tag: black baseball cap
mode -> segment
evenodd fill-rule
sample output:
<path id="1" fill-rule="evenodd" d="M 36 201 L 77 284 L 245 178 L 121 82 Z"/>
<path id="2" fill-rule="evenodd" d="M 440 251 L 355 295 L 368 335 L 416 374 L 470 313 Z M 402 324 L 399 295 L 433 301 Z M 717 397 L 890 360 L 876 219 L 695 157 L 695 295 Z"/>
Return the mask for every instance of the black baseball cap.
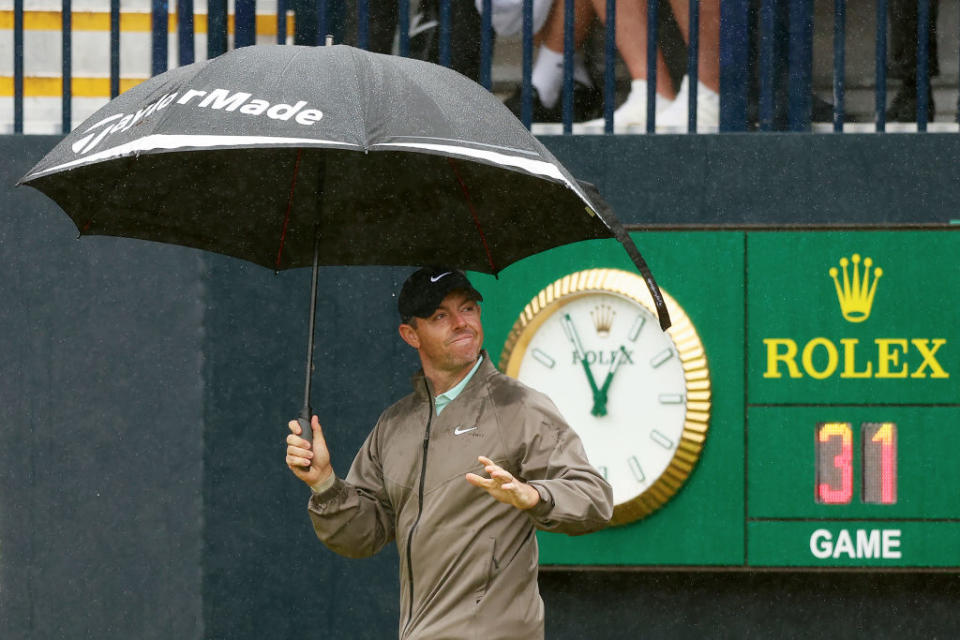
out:
<path id="1" fill-rule="evenodd" d="M 443 300 L 453 290 L 464 290 L 477 301 L 483 301 L 482 296 L 472 285 L 462 271 L 447 267 L 424 267 L 413 273 L 403 284 L 398 300 L 398 310 L 403 322 L 407 322 L 414 317 L 426 318 L 433 314 Z"/>

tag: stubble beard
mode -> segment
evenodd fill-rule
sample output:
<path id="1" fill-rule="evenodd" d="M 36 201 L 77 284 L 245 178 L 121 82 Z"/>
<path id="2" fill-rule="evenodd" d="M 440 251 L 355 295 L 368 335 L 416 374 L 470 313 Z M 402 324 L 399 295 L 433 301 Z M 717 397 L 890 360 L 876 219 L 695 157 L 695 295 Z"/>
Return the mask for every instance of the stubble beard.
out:
<path id="1" fill-rule="evenodd" d="M 474 331 L 467 331 L 454 337 L 449 345 L 448 358 L 448 362 L 451 370 L 456 370 L 476 362 L 480 352 L 479 337 L 478 333 Z M 471 339 L 468 343 L 462 344 L 455 341 L 460 337 L 464 335 L 469 335 Z"/>

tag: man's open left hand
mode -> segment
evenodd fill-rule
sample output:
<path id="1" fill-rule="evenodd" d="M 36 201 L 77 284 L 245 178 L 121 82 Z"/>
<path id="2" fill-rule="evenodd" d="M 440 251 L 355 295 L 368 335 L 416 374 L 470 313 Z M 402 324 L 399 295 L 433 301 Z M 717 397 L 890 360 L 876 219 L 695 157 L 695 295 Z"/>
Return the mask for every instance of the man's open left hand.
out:
<path id="1" fill-rule="evenodd" d="M 484 465 L 484 470 L 491 477 L 485 478 L 473 473 L 467 473 L 465 477 L 470 484 L 484 489 L 494 498 L 503 503 L 509 504 L 521 510 L 529 509 L 537 505 L 540 500 L 540 493 L 533 487 L 515 478 L 507 471 L 485 456 L 479 456 L 478 460 Z"/>

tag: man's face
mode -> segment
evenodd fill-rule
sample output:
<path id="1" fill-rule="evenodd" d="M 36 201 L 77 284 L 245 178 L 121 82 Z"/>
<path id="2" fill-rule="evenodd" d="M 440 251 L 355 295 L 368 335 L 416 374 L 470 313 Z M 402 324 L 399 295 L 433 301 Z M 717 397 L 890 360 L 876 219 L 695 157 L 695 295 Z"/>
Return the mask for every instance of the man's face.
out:
<path id="1" fill-rule="evenodd" d="M 445 372 L 456 372 L 475 362 L 483 344 L 483 331 L 480 316 L 480 305 L 464 291 L 453 291 L 447 295 L 429 318 L 417 318 L 410 324 L 401 326 L 401 334 L 405 341 L 419 351 L 425 369 L 433 369 Z"/>

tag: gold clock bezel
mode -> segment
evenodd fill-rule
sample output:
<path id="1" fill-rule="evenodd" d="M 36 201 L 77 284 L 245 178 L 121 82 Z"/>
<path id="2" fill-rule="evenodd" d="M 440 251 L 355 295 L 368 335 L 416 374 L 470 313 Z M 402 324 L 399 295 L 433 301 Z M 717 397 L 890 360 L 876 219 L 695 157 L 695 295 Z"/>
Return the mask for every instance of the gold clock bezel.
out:
<path id="1" fill-rule="evenodd" d="M 673 325 L 666 331 L 674 345 L 683 367 L 686 389 L 686 414 L 681 438 L 673 457 L 665 470 L 646 491 L 626 502 L 615 505 L 611 525 L 626 524 L 646 517 L 664 505 L 680 490 L 692 472 L 700 457 L 709 427 L 711 392 L 708 363 L 699 335 L 683 308 L 666 292 L 662 291 Z M 500 356 L 498 367 L 508 375 L 517 378 L 522 359 L 535 333 L 549 317 L 574 299 L 598 293 L 617 295 L 641 304 L 657 319 L 657 312 L 645 282 L 639 275 L 618 269 L 600 268 L 579 271 L 563 276 L 543 289 L 526 305 L 511 329 Z"/>

